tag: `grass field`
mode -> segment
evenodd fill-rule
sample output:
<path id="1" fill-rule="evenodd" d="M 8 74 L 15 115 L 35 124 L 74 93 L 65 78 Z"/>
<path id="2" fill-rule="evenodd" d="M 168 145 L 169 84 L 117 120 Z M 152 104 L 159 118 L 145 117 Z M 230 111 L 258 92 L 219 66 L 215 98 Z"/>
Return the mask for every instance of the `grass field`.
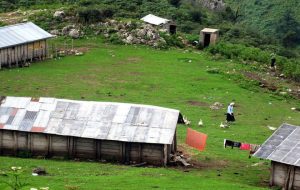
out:
<path id="1" fill-rule="evenodd" d="M 0 94 L 10 96 L 31 96 L 35 97 L 46 96 L 61 98 L 148 104 L 178 109 L 192 121 L 191 127 L 208 135 L 207 148 L 203 153 L 186 147 L 184 143 L 187 126 L 178 125 L 179 146 L 192 155 L 194 160 L 198 162 L 198 167 L 187 171 L 181 168 L 136 168 L 114 164 L 87 162 L 34 159 L 27 159 L 0 157 L 0 170 L 6 171 L 12 166 L 21 166 L 25 169 L 22 178 L 30 184 L 27 188 L 32 187 L 49 187 L 54 190 L 67 189 L 82 189 L 86 190 L 99 189 L 261 189 L 268 188 L 269 162 L 254 158 L 248 159 L 248 152 L 235 149 L 223 149 L 223 138 L 244 142 L 261 144 L 272 132 L 266 126 L 278 127 L 282 123 L 299 124 L 300 120 L 299 113 L 291 111 L 290 107 L 300 107 L 299 101 L 268 93 L 239 77 L 240 71 L 253 70 L 250 66 L 236 63 L 228 60 L 214 61 L 205 53 L 193 50 L 174 50 L 162 51 L 144 47 L 110 45 L 103 43 L 101 39 L 77 40 L 76 45 L 92 47 L 84 56 L 71 56 L 56 60 L 51 60 L 33 64 L 28 68 L 24 68 L 0 71 Z M 235 114 L 237 122 L 228 129 L 220 129 L 219 125 L 225 118 L 226 106 L 232 101 L 236 102 Z M 31 170 L 38 166 L 45 167 L 50 175 L 42 177 L 31 176 Z M 208 107 L 215 102 L 221 102 L 225 106 L 220 110 L 212 110 Z M 197 124 L 200 118 L 204 121 L 204 127 L 199 128 Z M 0 189 L 9 190 L 4 184 L 0 182 Z M 257 162 L 261 162 L 260 166 L 251 166 Z M 0 176 L 0 180 L 7 180 L 7 177 Z M 214 73 L 206 71 L 218 70 Z"/>

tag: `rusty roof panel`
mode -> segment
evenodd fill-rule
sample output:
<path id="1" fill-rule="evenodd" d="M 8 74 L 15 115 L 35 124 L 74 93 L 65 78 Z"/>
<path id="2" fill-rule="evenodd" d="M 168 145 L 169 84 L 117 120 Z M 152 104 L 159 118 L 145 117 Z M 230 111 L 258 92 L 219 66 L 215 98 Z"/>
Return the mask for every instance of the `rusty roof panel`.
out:
<path id="1" fill-rule="evenodd" d="M 27 131 L 78 137 L 120 141 L 131 142 L 166 144 L 171 144 L 175 133 L 179 111 L 160 107 L 144 105 L 119 103 L 84 101 L 78 101 L 62 99 L 46 98 L 39 98 L 39 101 L 30 101 L 32 98 L 6 97 L 0 107 L 0 124 L 6 129 Z"/>

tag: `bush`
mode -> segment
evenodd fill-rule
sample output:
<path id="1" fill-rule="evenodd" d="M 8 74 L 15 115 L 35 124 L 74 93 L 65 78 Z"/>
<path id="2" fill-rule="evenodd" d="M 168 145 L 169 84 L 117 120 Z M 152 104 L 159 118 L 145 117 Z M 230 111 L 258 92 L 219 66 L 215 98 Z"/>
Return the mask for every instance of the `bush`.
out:
<path id="1" fill-rule="evenodd" d="M 174 35 L 170 35 L 166 33 L 160 33 L 160 36 L 166 41 L 166 45 L 170 47 L 176 47 L 183 48 L 185 46 L 182 41 L 182 39 L 178 34 Z"/>
<path id="2" fill-rule="evenodd" d="M 212 54 L 217 55 L 221 55 L 226 58 L 231 59 L 235 59 L 249 61 L 254 61 L 268 66 L 270 63 L 270 54 L 273 52 L 268 51 L 264 51 L 258 48 L 250 47 L 244 46 L 246 45 L 237 44 L 233 44 L 225 42 L 219 42 L 219 43 L 213 46 L 209 46 L 206 50 Z M 280 56 L 276 56 L 276 62 L 278 70 L 284 73 L 287 77 L 291 78 L 296 81 L 300 82 L 300 63 L 299 63 L 295 60 L 287 59 L 286 57 Z"/>
<path id="3" fill-rule="evenodd" d="M 112 34 L 111 34 L 109 38 L 109 41 L 114 44 L 124 44 L 124 43 L 116 33 Z"/>

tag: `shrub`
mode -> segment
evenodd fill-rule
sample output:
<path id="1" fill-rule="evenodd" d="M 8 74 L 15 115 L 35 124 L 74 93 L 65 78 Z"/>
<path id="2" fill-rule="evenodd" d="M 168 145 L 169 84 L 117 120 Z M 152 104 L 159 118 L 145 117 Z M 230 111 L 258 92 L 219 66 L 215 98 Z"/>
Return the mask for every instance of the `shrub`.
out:
<path id="1" fill-rule="evenodd" d="M 270 64 L 270 56 L 271 52 L 269 51 L 264 51 L 258 48 L 250 47 L 244 46 L 246 45 L 237 44 L 233 44 L 221 41 L 217 44 L 213 46 L 209 46 L 206 50 L 212 54 L 217 55 L 221 55 L 226 58 L 231 59 L 235 59 L 249 61 L 254 61 L 263 64 L 267 65 Z M 295 60 L 287 59 L 286 57 L 280 56 L 276 56 L 276 62 L 278 70 L 284 73 L 285 75 L 286 76 L 291 78 L 296 81 L 300 81 L 300 63 L 299 63 Z"/>
<path id="2" fill-rule="evenodd" d="M 160 36 L 166 41 L 166 45 L 170 47 L 176 47 L 183 48 L 185 46 L 182 41 L 182 39 L 178 34 L 174 35 L 170 35 L 166 33 L 160 33 Z"/>
<path id="3" fill-rule="evenodd" d="M 109 38 L 109 41 L 114 44 L 124 44 L 124 43 L 116 33 L 112 34 L 111 34 Z"/>

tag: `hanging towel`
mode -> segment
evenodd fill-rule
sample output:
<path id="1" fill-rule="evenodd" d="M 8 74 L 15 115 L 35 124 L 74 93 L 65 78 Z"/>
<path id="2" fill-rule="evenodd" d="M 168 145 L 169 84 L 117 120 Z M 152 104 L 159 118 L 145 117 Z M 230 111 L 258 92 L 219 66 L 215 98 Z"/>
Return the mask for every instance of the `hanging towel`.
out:
<path id="1" fill-rule="evenodd" d="M 245 143 L 241 143 L 240 150 L 250 150 L 251 149 L 250 144 Z"/>
<path id="2" fill-rule="evenodd" d="M 224 148 L 226 148 L 228 146 L 232 147 L 231 148 L 235 147 L 240 148 L 241 144 L 240 142 L 236 142 L 231 140 L 225 139 L 224 140 Z"/>
<path id="3" fill-rule="evenodd" d="M 203 151 L 205 149 L 206 145 L 206 141 L 208 137 L 206 134 L 196 131 L 190 128 L 187 129 L 186 144 L 188 144 L 190 146 L 195 148 L 201 151 Z"/>

